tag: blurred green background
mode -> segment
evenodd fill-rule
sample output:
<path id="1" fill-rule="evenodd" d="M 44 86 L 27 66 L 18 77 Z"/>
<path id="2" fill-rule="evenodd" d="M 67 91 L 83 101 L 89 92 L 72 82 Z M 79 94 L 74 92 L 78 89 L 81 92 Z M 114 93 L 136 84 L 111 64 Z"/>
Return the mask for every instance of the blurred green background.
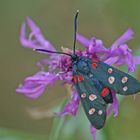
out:
<path id="1" fill-rule="evenodd" d="M 55 88 L 47 88 L 46 93 L 37 100 L 30 100 L 14 91 L 17 86 L 26 76 L 31 75 L 37 72 L 36 62 L 45 56 L 36 53 L 28 49 L 22 48 L 19 41 L 19 35 L 20 27 L 26 16 L 30 16 L 42 30 L 45 37 L 49 39 L 59 50 L 62 45 L 65 47 L 71 47 L 73 40 L 72 36 L 73 34 L 73 16 L 77 9 L 79 9 L 80 13 L 78 21 L 78 31 L 88 37 L 95 36 L 103 40 L 106 46 L 108 47 L 130 26 L 135 32 L 135 38 L 129 44 L 130 48 L 133 49 L 135 54 L 140 55 L 140 1 L 138 0 L 58 0 L 60 1 L 52 0 L 0 0 L 0 91 L 0 140 L 75 140 L 73 139 L 82 140 L 92 140 L 88 128 L 89 123 L 81 109 L 81 107 L 76 118 L 69 117 L 63 118 L 49 116 L 49 111 L 54 107 L 62 104 L 63 99 L 68 99 L 68 94 L 66 90 L 64 91 L 59 82 L 55 86 Z M 110 117 L 107 121 L 106 125 L 103 130 L 98 132 L 98 140 L 140 140 L 140 120 L 139 122 L 140 115 L 140 95 L 137 95 L 135 100 L 131 97 L 125 97 L 120 104 L 120 114 L 118 118 Z M 136 76 L 140 81 L 140 72 L 137 68 Z M 31 117 L 34 112 L 37 115 Z"/>

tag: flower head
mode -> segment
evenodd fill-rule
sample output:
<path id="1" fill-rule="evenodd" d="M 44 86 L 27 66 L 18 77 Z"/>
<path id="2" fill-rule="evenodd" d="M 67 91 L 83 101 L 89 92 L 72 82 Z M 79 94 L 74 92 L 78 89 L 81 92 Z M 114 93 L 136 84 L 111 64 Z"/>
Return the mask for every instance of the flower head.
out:
<path id="1" fill-rule="evenodd" d="M 64 85 L 65 84 L 68 84 L 71 88 L 71 97 L 70 99 L 64 108 L 62 112 L 54 113 L 57 115 L 63 116 L 69 114 L 74 116 L 78 113 L 77 112 L 79 105 L 80 99 L 74 87 L 72 80 L 71 58 L 69 56 L 50 53 L 45 53 L 49 55 L 49 58 L 44 59 L 38 62 L 37 61 L 37 65 L 40 69 L 40 71 L 35 74 L 35 75 L 27 77 L 23 82 L 16 90 L 17 92 L 21 93 L 30 98 L 35 99 L 42 95 L 45 90 L 47 90 L 47 86 L 49 86 L 53 84 L 58 80 L 62 81 Z M 78 54 L 78 56 L 95 57 L 99 60 L 104 62 L 110 65 L 114 65 L 118 66 L 123 65 L 127 65 L 128 67 L 128 71 L 129 71 L 133 72 L 135 69 L 135 65 L 140 63 L 140 57 L 138 56 L 134 57 L 132 54 L 132 50 L 130 49 L 126 43 L 129 40 L 133 38 L 133 33 L 132 29 L 128 29 L 123 35 L 108 48 L 105 47 L 102 41 L 102 40 L 95 38 L 97 37 L 91 37 L 93 38 L 89 39 L 78 33 L 77 34 L 77 41 L 78 41 L 82 44 L 85 49 L 84 51 L 76 50 L 76 54 Z M 38 26 L 28 17 L 21 27 L 20 40 L 21 43 L 24 47 L 34 49 L 41 49 L 53 51 L 56 51 L 55 47 L 53 46 L 51 42 L 44 38 Z M 119 115 L 118 114 L 118 101 L 116 97 L 116 93 L 114 91 L 113 94 L 113 104 L 108 108 L 107 112 L 108 116 L 113 110 L 115 116 Z M 69 49 L 65 48 L 62 47 L 62 52 L 72 54 L 73 51 Z M 95 128 L 91 127 L 91 135 L 92 133 L 94 140 L 95 138 L 96 132 Z M 27 26 L 28 26 L 30 30 L 30 33 L 27 37 L 26 30 Z M 48 67 L 48 72 L 45 71 L 44 66 L 45 65 L 49 66 Z"/>

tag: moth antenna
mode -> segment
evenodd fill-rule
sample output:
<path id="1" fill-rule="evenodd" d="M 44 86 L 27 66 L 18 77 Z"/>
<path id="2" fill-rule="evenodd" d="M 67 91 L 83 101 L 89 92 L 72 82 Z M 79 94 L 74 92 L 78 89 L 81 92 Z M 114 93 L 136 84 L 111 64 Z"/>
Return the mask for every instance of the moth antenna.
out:
<path id="1" fill-rule="evenodd" d="M 67 55 L 71 57 L 72 57 L 72 55 L 67 53 L 61 52 L 56 52 L 43 49 L 34 49 L 34 51 L 46 52 L 50 53 L 61 54 Z"/>
<path id="2" fill-rule="evenodd" d="M 78 9 L 74 18 L 74 37 L 73 50 L 73 54 L 75 54 L 75 51 L 76 39 L 77 25 L 77 19 L 79 12 L 79 11 Z M 62 54 L 67 55 L 71 57 L 72 57 L 72 55 L 67 53 L 61 52 L 56 52 L 43 49 L 32 49 L 35 51 L 46 52 L 51 53 Z"/>
<path id="3" fill-rule="evenodd" d="M 76 42 L 76 38 L 77 26 L 77 19 L 79 12 L 79 11 L 78 9 L 74 18 L 74 39 L 73 50 L 73 54 L 75 54 L 75 48 Z"/>

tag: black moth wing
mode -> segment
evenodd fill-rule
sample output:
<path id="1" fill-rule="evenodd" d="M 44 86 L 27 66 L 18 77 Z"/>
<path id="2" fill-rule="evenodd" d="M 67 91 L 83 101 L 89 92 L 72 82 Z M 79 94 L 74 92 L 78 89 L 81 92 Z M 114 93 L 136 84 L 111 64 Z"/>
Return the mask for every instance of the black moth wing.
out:
<path id="1" fill-rule="evenodd" d="M 87 117 L 92 125 L 93 126 L 97 129 L 101 129 L 104 126 L 106 118 L 106 104 L 102 97 L 100 96 L 100 92 L 98 90 L 95 86 L 92 80 L 86 75 L 82 75 L 82 73 L 76 73 L 75 75 L 76 77 L 78 82 L 75 83 L 75 86 L 78 93 L 81 99 L 81 102 L 82 104 Z M 78 76 L 82 76 L 83 78 L 83 80 L 82 81 L 78 81 Z"/>
<path id="2" fill-rule="evenodd" d="M 106 86 L 115 91 L 119 94 L 124 95 L 131 95 L 136 93 L 140 91 L 140 83 L 134 78 L 128 74 L 117 69 L 105 63 L 100 61 L 98 62 L 93 62 L 91 59 L 90 62 L 89 67 L 91 71 L 91 72 L 94 76 L 95 77 L 102 83 Z M 93 65 L 96 65 L 96 68 L 93 68 Z"/>

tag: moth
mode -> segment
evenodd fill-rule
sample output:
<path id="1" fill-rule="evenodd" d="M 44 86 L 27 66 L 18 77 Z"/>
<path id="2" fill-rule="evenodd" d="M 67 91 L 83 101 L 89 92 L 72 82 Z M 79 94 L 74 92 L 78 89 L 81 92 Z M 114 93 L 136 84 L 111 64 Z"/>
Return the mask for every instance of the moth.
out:
<path id="1" fill-rule="evenodd" d="M 79 11 L 77 11 L 77 12 L 74 19 L 74 37 L 73 54 L 70 54 L 62 52 L 55 52 L 47 50 L 40 49 L 36 49 L 36 51 L 40 51 L 50 53 L 54 53 L 63 54 L 67 55 L 71 57 L 72 64 L 73 82 L 78 93 L 86 115 L 92 126 L 93 126 L 97 129 L 101 129 L 104 125 L 106 120 L 106 113 L 107 105 L 113 103 L 112 90 L 121 95 L 131 95 L 135 94 L 140 91 L 140 83 L 134 78 L 128 74 L 117 69 L 103 62 L 99 61 L 95 58 L 87 58 L 83 56 L 78 56 L 75 52 L 76 37 L 77 25 L 77 18 Z"/>

